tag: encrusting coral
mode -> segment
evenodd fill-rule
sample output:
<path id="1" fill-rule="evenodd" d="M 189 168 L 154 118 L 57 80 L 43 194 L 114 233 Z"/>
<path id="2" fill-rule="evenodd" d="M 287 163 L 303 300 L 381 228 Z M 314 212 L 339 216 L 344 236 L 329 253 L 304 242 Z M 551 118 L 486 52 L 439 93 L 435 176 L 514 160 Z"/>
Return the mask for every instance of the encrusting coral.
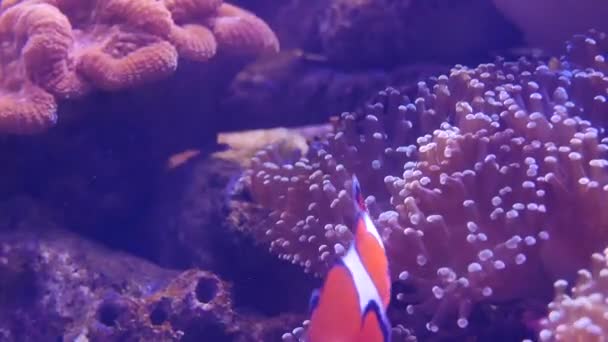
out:
<path id="1" fill-rule="evenodd" d="M 608 248 L 601 253 L 593 253 L 591 270 L 583 269 L 578 272 L 578 280 L 572 291 L 572 295 L 565 293 L 569 283 L 561 279 L 554 283 L 557 294 L 553 302 L 549 304 L 549 313 L 547 318 L 541 321 L 542 330 L 539 335 L 541 341 L 604 341 L 608 331 L 607 317 L 608 311 L 606 297 L 608 293 Z"/>
<path id="2" fill-rule="evenodd" d="M 538 60 L 498 61 L 473 68 L 457 65 L 448 74 L 419 82 L 416 90 L 401 92 L 393 88 L 382 90 L 365 111 L 343 114 L 335 124 L 335 132 L 311 143 L 307 155 L 293 158 L 270 146 L 257 154 L 243 179 L 254 201 L 269 211 L 268 219 L 249 230 L 282 258 L 301 265 L 307 270 L 322 275 L 336 256 L 343 253 L 351 238 L 350 225 L 351 208 L 348 192 L 350 175 L 354 173 L 361 181 L 368 205 L 386 244 L 395 291 L 391 321 L 414 331 L 419 336 L 455 336 L 480 329 L 471 318 L 472 313 L 484 307 L 493 310 L 502 303 L 544 301 L 555 279 L 572 279 L 593 253 L 608 245 L 608 216 L 600 206 L 608 201 L 608 142 L 605 129 L 608 117 L 606 63 L 603 57 L 608 51 L 606 34 L 591 31 L 588 35 L 575 36 L 568 44 L 566 55 L 546 62 Z"/>
<path id="3" fill-rule="evenodd" d="M 0 85 L 0 133 L 29 134 L 44 131 L 57 121 L 57 100 L 80 97 L 93 89 L 113 91 L 133 87 L 167 77 L 176 70 L 179 57 L 200 62 L 207 61 L 219 53 L 253 56 L 278 50 L 279 43 L 272 30 L 254 14 L 219 0 L 168 0 L 164 1 L 144 0 L 11 0 L 0 4 L 0 74 L 2 78 Z"/>

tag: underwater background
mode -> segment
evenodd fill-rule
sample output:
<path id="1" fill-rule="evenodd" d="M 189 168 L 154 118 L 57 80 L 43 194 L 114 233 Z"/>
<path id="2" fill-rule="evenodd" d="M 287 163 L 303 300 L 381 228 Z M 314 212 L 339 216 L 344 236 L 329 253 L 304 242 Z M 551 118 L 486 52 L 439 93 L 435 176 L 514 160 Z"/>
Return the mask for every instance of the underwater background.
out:
<path id="1" fill-rule="evenodd" d="M 392 290 L 388 312 L 394 341 L 606 341 L 608 334 L 608 40 L 608 2 L 597 0 L 191 0 L 1 0 L 0 5 L 0 341 L 304 341 L 309 321 L 309 297 L 353 240 L 353 214 L 349 186 L 352 175 L 358 176 L 368 209 L 386 247 Z"/>

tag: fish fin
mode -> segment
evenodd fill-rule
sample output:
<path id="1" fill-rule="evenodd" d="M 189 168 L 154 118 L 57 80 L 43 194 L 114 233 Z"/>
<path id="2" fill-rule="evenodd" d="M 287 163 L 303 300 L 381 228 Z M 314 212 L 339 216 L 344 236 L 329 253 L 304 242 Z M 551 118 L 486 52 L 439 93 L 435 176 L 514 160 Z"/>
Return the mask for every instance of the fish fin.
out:
<path id="1" fill-rule="evenodd" d="M 384 342 L 387 342 L 391 340 L 391 325 L 385 312 L 381 309 L 381 305 L 374 300 L 370 300 L 366 306 L 364 311 L 361 316 L 362 324 L 365 319 L 367 315 L 375 315 L 379 323 L 380 327 L 379 327 L 382 332 Z"/>
<path id="2" fill-rule="evenodd" d="M 309 314 L 313 314 L 311 313 L 315 310 L 319 303 L 320 293 L 320 289 L 314 289 L 311 294 L 309 301 Z"/>
<path id="3" fill-rule="evenodd" d="M 367 211 L 367 207 L 365 203 L 365 201 L 362 194 L 360 184 L 356 176 L 356 175 L 353 174 L 352 179 L 352 197 L 355 204 L 355 208 L 357 212 L 362 211 Z"/>

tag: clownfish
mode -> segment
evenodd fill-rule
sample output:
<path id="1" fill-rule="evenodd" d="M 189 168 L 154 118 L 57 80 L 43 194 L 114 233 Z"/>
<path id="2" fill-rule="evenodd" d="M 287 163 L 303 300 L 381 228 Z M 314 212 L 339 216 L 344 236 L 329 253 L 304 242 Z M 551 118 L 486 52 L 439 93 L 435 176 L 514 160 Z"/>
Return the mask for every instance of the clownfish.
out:
<path id="1" fill-rule="evenodd" d="M 305 339 L 309 342 L 385 342 L 390 341 L 390 323 L 386 315 L 386 311 L 390 301 L 391 284 L 389 274 L 388 262 L 382 240 L 376 228 L 371 219 L 363 198 L 357 178 L 353 175 L 352 188 L 352 197 L 354 202 L 356 215 L 354 235 L 354 239 L 345 255 L 337 261 L 329 271 L 320 290 L 315 290 L 311 296 L 310 307 L 311 316 Z"/>

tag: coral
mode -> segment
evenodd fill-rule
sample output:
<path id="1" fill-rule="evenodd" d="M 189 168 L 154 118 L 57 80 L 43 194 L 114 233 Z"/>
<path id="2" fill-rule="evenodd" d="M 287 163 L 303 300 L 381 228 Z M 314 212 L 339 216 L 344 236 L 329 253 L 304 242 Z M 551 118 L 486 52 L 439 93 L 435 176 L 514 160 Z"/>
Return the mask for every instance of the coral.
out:
<path id="1" fill-rule="evenodd" d="M 272 144 L 279 146 L 281 150 L 287 153 L 294 151 L 306 152 L 308 149 L 307 141 L 312 138 L 329 132 L 333 129 L 330 124 L 323 125 L 314 125 L 301 127 L 265 129 L 231 132 L 218 133 L 217 142 L 228 147 L 226 150 L 220 151 L 214 153 L 216 157 L 234 162 L 245 168 L 250 166 L 251 157 L 254 156 L 257 151 L 266 146 Z"/>
<path id="2" fill-rule="evenodd" d="M 263 21 L 251 13 L 235 6 L 224 4 L 218 8 L 217 14 L 214 18 L 210 19 L 210 25 L 219 43 L 220 48 L 230 52 L 234 52 L 252 54 L 257 54 L 262 51 L 273 51 L 278 50 L 278 41 L 274 34 Z"/>
<path id="3" fill-rule="evenodd" d="M 396 298 L 391 320 L 415 331 L 418 336 L 453 336 L 485 328 L 474 322 L 474 312 L 495 310 L 498 304 L 542 300 L 555 279 L 572 277 L 585 263 L 590 253 L 601 250 L 608 242 L 608 217 L 600 205 L 608 200 L 608 148 L 605 129 L 608 110 L 606 103 L 607 78 L 604 73 L 605 34 L 591 32 L 586 36 L 577 36 L 569 43 L 566 56 L 548 61 L 522 59 L 510 63 L 501 59 L 473 68 L 457 65 L 449 73 L 420 82 L 414 90 L 388 88 L 378 94 L 371 105 L 363 111 L 343 114 L 335 124 L 335 132 L 313 142 L 305 156 L 295 158 L 271 146 L 257 153 L 243 180 L 255 202 L 268 211 L 268 218 L 249 230 L 275 254 L 321 276 L 336 256 L 343 253 L 351 238 L 349 227 L 352 214 L 348 192 L 350 174 L 356 174 L 368 196 L 366 200 L 387 246 Z"/>
<path id="4" fill-rule="evenodd" d="M 0 39 L 2 43 L 2 95 L 0 99 L 0 127 L 4 133 L 24 134 L 42 132 L 57 121 L 57 99 L 70 99 L 80 97 L 94 89 L 116 91 L 163 79 L 172 74 L 177 67 L 179 57 L 200 62 L 208 61 L 218 53 L 252 56 L 278 50 L 278 41 L 269 27 L 252 13 L 219 1 L 94 0 L 85 1 L 61 0 L 17 0 L 2 2 L 0 17 Z"/>
<path id="5" fill-rule="evenodd" d="M 235 308 L 232 285 L 210 272 L 197 269 L 181 271 L 164 269 L 137 257 L 105 248 L 50 224 L 46 211 L 31 207 L 32 201 L 23 200 L 12 204 L 28 215 L 26 220 L 14 217 L 7 222 L 6 203 L 2 203 L 2 220 L 0 224 L 0 328 L 0 340 L 5 341 L 81 340 L 106 341 L 124 340 L 143 341 L 211 340 L 216 341 L 256 341 L 277 340 L 285 327 L 293 324 L 301 317 L 285 314 L 269 318 L 242 312 Z M 37 224 L 41 229 L 32 229 Z"/>
<path id="6" fill-rule="evenodd" d="M 608 310 L 606 298 L 608 291 L 608 263 L 606 258 L 608 254 L 608 248 L 601 253 L 593 253 L 591 270 L 583 269 L 578 272 L 578 279 L 576 284 L 572 289 L 572 295 L 567 293 L 568 282 L 564 280 L 555 281 L 556 298 L 548 306 L 550 311 L 547 318 L 541 321 L 542 330 L 539 335 L 540 341 L 604 341 L 608 331 L 608 325 L 606 321 L 606 314 Z"/>

